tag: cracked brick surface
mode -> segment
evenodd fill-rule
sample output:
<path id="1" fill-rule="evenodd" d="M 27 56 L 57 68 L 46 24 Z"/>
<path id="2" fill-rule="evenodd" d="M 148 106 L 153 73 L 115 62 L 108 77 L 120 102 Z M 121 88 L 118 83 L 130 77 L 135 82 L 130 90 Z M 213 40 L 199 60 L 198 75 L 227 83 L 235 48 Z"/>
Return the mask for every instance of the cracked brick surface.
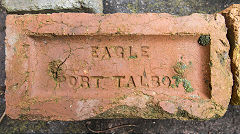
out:
<path id="1" fill-rule="evenodd" d="M 7 77 L 6 82 L 7 90 L 6 94 L 7 106 L 6 112 L 12 118 L 22 118 L 48 120 L 80 120 L 92 118 L 134 118 L 138 117 L 150 119 L 171 118 L 175 118 L 184 120 L 189 119 L 210 119 L 223 116 L 227 109 L 231 95 L 232 79 L 229 63 L 230 61 L 228 56 L 229 46 L 226 37 L 225 19 L 220 14 L 210 15 L 195 14 L 188 16 L 178 17 L 167 14 L 117 14 L 109 15 L 93 14 L 59 13 L 60 14 L 20 15 L 8 15 L 6 23 L 7 27 L 6 32 L 6 71 Z M 168 85 L 164 84 L 165 79 L 161 78 L 162 83 L 158 85 L 159 81 L 152 86 L 147 79 L 144 87 L 143 77 L 138 83 L 131 72 L 145 76 L 149 75 L 156 79 L 155 74 L 164 75 L 158 72 L 166 72 L 170 81 L 176 78 L 181 85 L 174 83 Z M 112 60 L 114 57 L 113 52 L 115 46 L 128 52 L 127 58 L 123 53 L 116 53 L 116 58 Z M 167 46 L 166 55 L 170 56 L 161 58 L 162 55 L 157 50 L 162 49 Z M 203 79 L 202 72 L 207 71 L 206 76 L 211 77 L 208 79 Z M 174 59 L 165 59 L 172 56 L 168 53 L 176 54 Z M 152 55 L 151 60 L 148 59 L 148 48 Z M 122 72 L 125 72 L 124 79 L 119 80 Z M 115 69 L 115 65 L 122 66 L 117 72 Z M 160 62 L 170 64 L 168 65 L 163 65 L 161 70 Z M 210 72 L 208 72 L 204 66 L 210 67 Z M 186 45 L 195 45 L 187 49 Z M 164 45 L 156 44 L 159 42 L 169 45 Z M 154 66 L 160 69 L 153 71 Z M 174 52 L 174 48 L 178 48 L 178 52 Z M 145 45 L 140 44 L 145 41 Z M 111 47 L 111 43 L 116 45 Z M 205 56 L 207 58 L 197 58 Z M 118 82 L 116 86 L 113 82 Z M 146 46 L 147 42 L 151 45 Z M 197 85 L 202 82 L 205 84 Z M 167 87 L 158 87 L 161 85 Z M 126 45 L 121 48 L 122 44 Z M 90 83 L 93 78 L 94 82 Z M 139 50 L 134 49 L 139 47 Z"/>

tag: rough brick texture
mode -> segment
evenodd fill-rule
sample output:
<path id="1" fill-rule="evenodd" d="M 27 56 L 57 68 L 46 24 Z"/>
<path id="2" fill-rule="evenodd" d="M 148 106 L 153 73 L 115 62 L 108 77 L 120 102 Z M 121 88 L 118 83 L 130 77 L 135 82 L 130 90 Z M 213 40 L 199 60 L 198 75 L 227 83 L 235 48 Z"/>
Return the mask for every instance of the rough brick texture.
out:
<path id="1" fill-rule="evenodd" d="M 235 4 L 226 9 L 221 12 L 224 15 L 226 20 L 226 24 L 228 28 L 228 37 L 231 47 L 230 53 L 231 61 L 231 65 L 233 76 L 234 81 L 232 97 L 231 102 L 232 104 L 239 105 L 240 103 L 240 85 L 239 87 L 240 82 L 240 78 L 239 74 L 240 68 L 240 60 L 239 55 L 240 57 L 239 48 L 240 50 L 239 44 L 240 46 L 240 40 L 239 36 L 240 32 L 239 27 L 240 29 L 240 6 L 239 4 Z"/>
<path id="2" fill-rule="evenodd" d="M 167 14 L 115 14 L 109 15 L 77 13 L 58 13 L 60 14 L 18 15 L 7 15 L 6 28 L 6 82 L 7 90 L 6 95 L 7 107 L 6 112 L 12 118 L 26 117 L 30 119 L 55 120 L 82 120 L 90 118 L 134 118 L 138 117 L 150 119 L 168 118 L 187 119 L 208 119 L 223 116 L 227 109 L 231 97 L 232 79 L 230 68 L 230 60 L 228 56 L 229 44 L 226 38 L 226 30 L 224 17 L 219 14 L 211 15 L 194 14 L 190 16 L 178 17 Z"/>

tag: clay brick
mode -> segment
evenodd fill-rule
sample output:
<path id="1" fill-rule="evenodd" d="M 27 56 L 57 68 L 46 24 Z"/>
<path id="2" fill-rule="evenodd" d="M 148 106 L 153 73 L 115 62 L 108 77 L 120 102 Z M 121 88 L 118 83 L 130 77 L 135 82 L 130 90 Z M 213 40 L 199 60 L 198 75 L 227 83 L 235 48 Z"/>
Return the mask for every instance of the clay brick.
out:
<path id="1" fill-rule="evenodd" d="M 228 37 L 231 47 L 230 51 L 231 63 L 232 70 L 234 82 L 231 103 L 235 105 L 240 105 L 240 85 L 239 87 L 240 82 L 240 78 L 239 74 L 240 68 L 240 57 L 239 59 L 240 54 L 239 49 L 240 49 L 239 44 L 240 44 L 240 40 L 239 36 L 240 32 L 239 27 L 240 29 L 240 6 L 239 4 L 235 4 L 226 9 L 221 12 L 224 16 L 226 20 L 226 24 L 228 28 Z"/>
<path id="2" fill-rule="evenodd" d="M 6 83 L 7 88 L 6 97 L 6 113 L 13 119 L 24 117 L 29 119 L 56 120 L 82 120 L 90 118 L 134 118 L 138 117 L 149 119 L 172 118 L 183 119 L 208 119 L 223 116 L 227 109 L 231 97 L 232 77 L 228 56 L 229 44 L 226 35 L 225 18 L 219 14 L 212 15 L 194 14 L 182 17 L 178 17 L 167 14 L 118 14 L 104 15 L 98 14 L 60 13 L 56 14 L 22 15 L 8 15 L 6 22 L 6 72 L 7 76 Z"/>

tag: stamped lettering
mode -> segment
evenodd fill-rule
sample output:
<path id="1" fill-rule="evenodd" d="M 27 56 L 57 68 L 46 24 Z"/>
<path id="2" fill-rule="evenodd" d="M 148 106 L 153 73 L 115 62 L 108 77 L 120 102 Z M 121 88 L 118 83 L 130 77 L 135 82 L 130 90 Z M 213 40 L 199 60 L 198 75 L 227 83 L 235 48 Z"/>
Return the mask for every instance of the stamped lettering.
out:
<path id="1" fill-rule="evenodd" d="M 149 58 L 150 56 L 150 47 L 148 46 L 132 47 L 134 46 L 117 46 L 111 45 L 113 46 L 91 46 L 91 56 L 93 59 L 104 60 L 109 60 L 113 58 L 131 59 L 144 58 Z"/>
<path id="2" fill-rule="evenodd" d="M 226 27 L 224 18 L 218 14 L 210 15 L 194 14 L 190 16 L 179 17 L 163 14 L 111 14 L 107 15 L 95 14 L 65 13 L 58 13 L 47 15 L 42 14 L 36 15 L 8 15 L 6 22 L 6 78 L 6 96 L 7 102 L 6 113 L 15 119 L 23 115 L 33 115 L 31 119 L 56 120 L 82 120 L 93 118 L 129 117 L 129 112 L 132 117 L 149 118 L 159 118 L 198 119 L 210 119 L 221 116 L 225 113 L 231 95 L 232 79 L 228 53 L 229 49 L 226 34 Z M 178 113 L 184 110 L 184 115 Z"/>

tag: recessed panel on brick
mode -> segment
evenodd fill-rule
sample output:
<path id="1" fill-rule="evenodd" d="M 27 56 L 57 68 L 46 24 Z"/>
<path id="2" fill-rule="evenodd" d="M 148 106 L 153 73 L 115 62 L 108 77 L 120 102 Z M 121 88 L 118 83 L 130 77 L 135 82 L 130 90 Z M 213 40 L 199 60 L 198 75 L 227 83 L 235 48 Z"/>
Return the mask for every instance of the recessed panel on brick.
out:
<path id="1" fill-rule="evenodd" d="M 137 118 L 156 119 L 167 118 L 190 119 L 208 119 L 222 116 L 226 111 L 231 94 L 232 82 L 228 55 L 229 45 L 227 40 L 224 19 L 220 14 L 210 15 L 195 14 L 183 17 L 177 17 L 166 14 L 116 14 L 112 15 L 65 13 L 46 15 L 10 15 L 7 19 L 6 53 L 7 91 L 6 95 L 7 103 L 7 114 L 13 118 L 27 117 L 28 119 L 59 120 L 82 120 L 92 118 Z"/>

